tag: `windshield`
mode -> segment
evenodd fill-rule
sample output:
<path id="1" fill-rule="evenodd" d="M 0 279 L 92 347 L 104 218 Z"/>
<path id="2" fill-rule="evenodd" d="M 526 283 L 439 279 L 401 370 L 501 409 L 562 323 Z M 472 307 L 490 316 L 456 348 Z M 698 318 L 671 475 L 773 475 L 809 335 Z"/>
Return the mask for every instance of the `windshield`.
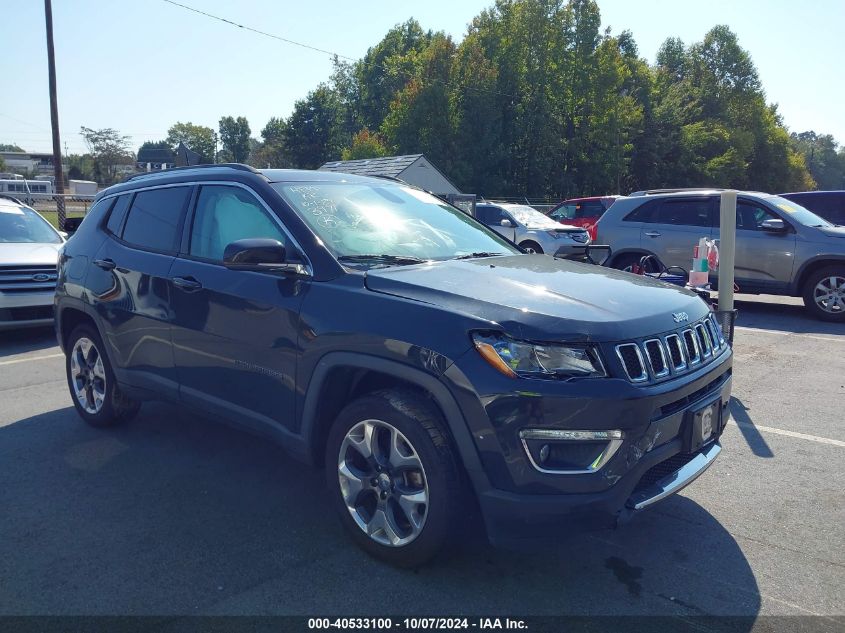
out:
<path id="1" fill-rule="evenodd" d="M 767 197 L 767 201 L 785 213 L 786 213 L 788 218 L 806 226 L 817 227 L 830 227 L 832 224 L 805 208 L 790 200 L 777 196 Z"/>
<path id="2" fill-rule="evenodd" d="M 0 243 L 61 243 L 61 238 L 43 218 L 33 210 L 22 207 L 5 207 L 0 207 Z"/>
<path id="3" fill-rule="evenodd" d="M 507 212 L 513 216 L 516 221 L 520 224 L 530 228 L 541 228 L 560 229 L 561 227 L 559 223 L 549 218 L 533 208 L 526 205 L 509 205 L 504 207 Z"/>
<path id="4" fill-rule="evenodd" d="M 287 182 L 273 185 L 337 257 L 348 262 L 363 256 L 382 256 L 378 264 L 410 263 L 416 260 L 442 260 L 477 254 L 514 254 L 520 252 L 496 234 L 482 226 L 466 214 L 429 194 L 410 187 L 388 183 L 383 184 L 328 182 L 315 183 Z"/>

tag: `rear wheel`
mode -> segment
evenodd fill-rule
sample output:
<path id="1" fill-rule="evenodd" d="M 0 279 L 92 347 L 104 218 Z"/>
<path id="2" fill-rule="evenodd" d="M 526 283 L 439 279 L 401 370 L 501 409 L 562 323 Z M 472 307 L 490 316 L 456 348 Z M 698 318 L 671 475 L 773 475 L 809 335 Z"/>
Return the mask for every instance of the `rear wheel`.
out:
<path id="1" fill-rule="evenodd" d="M 330 431 L 326 451 L 327 482 L 342 523 L 356 543 L 373 556 L 402 567 L 416 567 L 431 559 L 450 541 L 455 541 L 462 532 L 459 511 L 462 506 L 463 490 L 457 458 L 438 410 L 425 398 L 407 390 L 386 390 L 359 398 L 343 409 Z"/>
<path id="2" fill-rule="evenodd" d="M 542 254 L 544 253 L 543 249 L 538 243 L 531 241 L 525 241 L 519 244 L 521 247 L 529 253 Z"/>
<path id="3" fill-rule="evenodd" d="M 119 389 L 107 356 L 103 352 L 103 344 L 97 332 L 90 326 L 82 325 L 73 330 L 67 342 L 66 370 L 69 389 L 77 412 L 90 425 L 98 427 L 108 427 L 128 420 L 136 415 L 140 407 L 140 403 L 125 396 Z"/>
<path id="4" fill-rule="evenodd" d="M 811 274 L 807 279 L 804 285 L 803 294 L 804 303 L 809 312 L 819 319 L 834 322 L 845 322 L 845 266 L 830 266 L 819 270 Z"/>

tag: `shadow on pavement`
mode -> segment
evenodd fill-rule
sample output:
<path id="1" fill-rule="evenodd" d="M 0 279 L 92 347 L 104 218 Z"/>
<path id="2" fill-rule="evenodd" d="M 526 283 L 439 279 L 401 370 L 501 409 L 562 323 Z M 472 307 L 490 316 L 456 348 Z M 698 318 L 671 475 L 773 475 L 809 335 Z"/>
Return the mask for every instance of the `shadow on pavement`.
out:
<path id="1" fill-rule="evenodd" d="M 569 536 L 562 528 L 559 545 L 524 553 L 493 549 L 479 538 L 471 539 L 451 557 L 414 571 L 393 569 L 375 561 L 354 546 L 341 529 L 330 506 L 322 472 L 297 463 L 269 442 L 160 404 L 145 404 L 135 422 L 108 431 L 86 427 L 70 407 L 38 415 L 0 428 L 0 543 L 0 614 L 132 614 L 180 615 L 201 614 L 534 615 L 643 614 L 679 617 L 712 613 L 755 616 L 761 608 L 755 577 L 738 544 L 714 517 L 690 499 L 678 496 L 640 515 L 621 530 Z M 697 485 L 718 485 L 704 476 Z"/>
<path id="2" fill-rule="evenodd" d="M 0 331 L 0 357 L 51 348 L 57 346 L 56 336 L 52 326 L 36 328 Z"/>
<path id="3" fill-rule="evenodd" d="M 758 297 L 751 295 L 736 295 L 735 306 L 739 311 L 736 325 L 742 327 L 775 330 L 787 333 L 805 333 L 825 335 L 845 335 L 845 325 L 818 320 L 809 314 L 800 302 L 792 299 L 781 297 Z"/>
<path id="4" fill-rule="evenodd" d="M 736 422 L 738 427 L 749 447 L 756 456 L 766 458 L 773 458 L 774 454 L 762 435 L 756 428 L 748 412 L 750 409 L 738 398 L 732 395 L 729 407 L 732 416 Z"/>

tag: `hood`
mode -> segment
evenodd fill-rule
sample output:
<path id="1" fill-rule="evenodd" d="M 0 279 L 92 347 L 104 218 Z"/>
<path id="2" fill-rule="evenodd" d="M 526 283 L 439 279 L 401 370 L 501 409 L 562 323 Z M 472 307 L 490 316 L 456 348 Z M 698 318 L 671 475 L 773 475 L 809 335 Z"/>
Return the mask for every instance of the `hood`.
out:
<path id="1" fill-rule="evenodd" d="M 56 265 L 59 251 L 62 247 L 64 243 L 0 243 L 0 266 L 19 265 Z"/>
<path id="2" fill-rule="evenodd" d="M 817 230 L 827 236 L 845 238 L 845 226 L 833 226 L 829 227 L 818 227 Z"/>
<path id="3" fill-rule="evenodd" d="M 456 260 L 409 266 L 369 270 L 366 277 L 366 285 L 370 290 L 433 304 L 501 326 L 514 337 L 535 340 L 564 340 L 571 339 L 613 341 L 640 337 L 665 332 L 680 327 L 672 313 L 686 312 L 690 322 L 703 317 L 709 309 L 697 295 L 682 288 L 628 273 L 598 266 L 555 259 L 545 255 L 516 255 L 503 257 Z"/>

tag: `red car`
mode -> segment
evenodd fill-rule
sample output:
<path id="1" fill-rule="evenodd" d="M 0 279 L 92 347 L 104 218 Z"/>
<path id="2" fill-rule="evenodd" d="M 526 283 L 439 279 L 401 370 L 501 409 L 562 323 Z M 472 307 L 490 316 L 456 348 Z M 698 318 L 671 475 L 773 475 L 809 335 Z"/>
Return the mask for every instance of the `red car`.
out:
<path id="1" fill-rule="evenodd" d="M 549 217 L 563 224 L 578 226 L 586 228 L 592 240 L 596 241 L 596 223 L 601 216 L 620 196 L 601 196 L 570 199 L 560 203 L 549 212 Z"/>

